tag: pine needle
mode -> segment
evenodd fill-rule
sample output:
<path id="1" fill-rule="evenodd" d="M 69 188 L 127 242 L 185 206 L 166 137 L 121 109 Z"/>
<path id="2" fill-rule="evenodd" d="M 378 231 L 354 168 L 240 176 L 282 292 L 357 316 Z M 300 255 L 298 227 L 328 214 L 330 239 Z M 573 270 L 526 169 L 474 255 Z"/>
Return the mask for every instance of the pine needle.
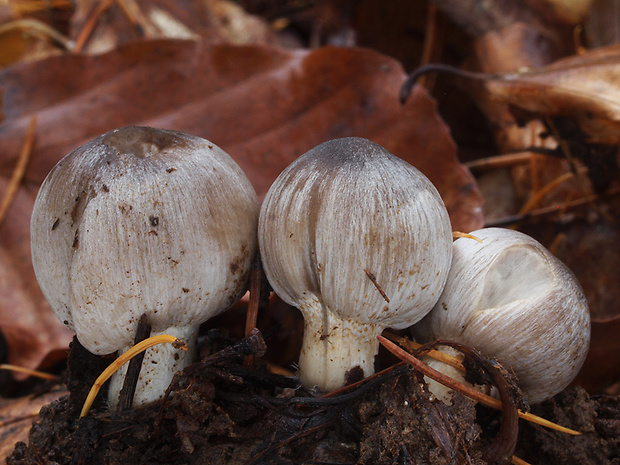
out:
<path id="1" fill-rule="evenodd" d="M 428 377 L 452 389 L 461 393 L 482 404 L 496 409 L 501 410 L 501 403 L 498 399 L 488 396 L 477 390 L 461 383 L 433 369 L 418 359 L 383 336 L 378 336 L 380 342 L 386 349 L 403 361 L 408 363 Z M 539 416 L 518 410 L 519 417 L 536 424 L 558 431 L 572 435 L 581 435 L 582 433 L 556 424 Z M 409 342 L 415 349 L 416 343 Z M 427 354 L 432 357 L 430 352 Z"/>
<path id="2" fill-rule="evenodd" d="M 8 364 L 0 364 L 0 369 L 5 370 L 21 373 L 27 374 L 31 376 L 40 378 L 48 380 L 56 380 L 59 378 L 55 375 L 51 374 L 14 365 Z"/>
<path id="3" fill-rule="evenodd" d="M 24 143 L 20 152 L 18 160 L 11 177 L 8 187 L 0 204 L 0 224 L 3 222 L 17 193 L 28 164 L 34 143 L 37 117 L 36 115 L 31 118 Z"/>
<path id="4" fill-rule="evenodd" d="M 479 238 L 470 234 L 457 231 L 453 231 L 452 234 L 453 235 L 453 239 L 462 238 L 467 238 L 475 240 L 480 243 L 484 242 Z"/>
<path id="5" fill-rule="evenodd" d="M 95 381 L 86 399 L 81 412 L 80 417 L 81 418 L 87 415 L 102 385 L 117 371 L 126 363 L 135 356 L 143 352 L 154 345 L 165 343 L 178 344 L 178 349 L 187 350 L 187 346 L 182 341 L 171 335 L 158 335 L 146 339 L 135 345 L 121 355 L 107 367 Z"/>

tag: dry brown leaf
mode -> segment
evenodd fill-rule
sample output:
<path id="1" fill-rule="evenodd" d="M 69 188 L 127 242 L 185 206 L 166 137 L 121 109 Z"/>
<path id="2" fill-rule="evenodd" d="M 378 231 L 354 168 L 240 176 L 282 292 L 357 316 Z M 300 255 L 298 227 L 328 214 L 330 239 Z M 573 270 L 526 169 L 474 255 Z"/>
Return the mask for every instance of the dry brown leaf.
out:
<path id="1" fill-rule="evenodd" d="M 480 198 L 471 174 L 456 160 L 456 148 L 445 125 L 437 115 L 435 103 L 423 90 L 417 89 L 407 105 L 401 107 L 396 94 L 405 76 L 397 61 L 368 50 L 330 47 L 313 51 L 291 51 L 259 46 L 210 45 L 197 41 L 163 40 L 133 43 L 101 56 L 63 56 L 15 67 L 0 74 L 0 85 L 4 91 L 6 122 L 0 128 L 0 169 L 8 170 L 14 161 L 31 114 L 38 114 L 37 138 L 27 179 L 38 184 L 60 158 L 77 146 L 110 129 L 131 124 L 142 124 L 181 130 L 207 138 L 231 153 L 248 173 L 260 195 L 264 194 L 279 172 L 300 154 L 328 139 L 353 135 L 370 138 L 416 166 L 428 175 L 442 193 L 449 209 L 455 229 L 468 230 L 482 221 L 479 210 Z"/>
<path id="2" fill-rule="evenodd" d="M 39 367 L 44 359 L 51 351 L 68 347 L 73 334 L 61 324 L 50 310 L 37 285 L 31 263 L 29 236 L 29 216 L 36 191 L 31 188 L 19 190 L 6 219 L 0 227 L 0 329 L 6 338 L 9 348 L 9 359 L 12 364 L 29 368 Z M 0 193 L 5 192 L 8 182 L 0 176 Z"/>
<path id="3" fill-rule="evenodd" d="M 545 42 L 532 25 L 516 24 L 497 32 L 490 33 L 478 41 L 476 50 L 480 62 L 486 71 L 493 71 L 497 74 L 473 73 L 446 67 L 434 69 L 450 72 L 467 83 L 467 88 L 474 93 L 476 101 L 497 129 L 496 139 L 502 151 L 552 150 L 558 157 L 532 158 L 532 163 L 513 169 L 515 193 L 521 197 L 523 212 L 539 206 L 559 204 L 597 192 L 604 193 L 618 181 L 618 145 L 620 141 L 620 78 L 617 71 L 620 64 L 620 46 L 607 47 L 557 61 L 552 64 L 505 73 L 511 66 L 537 64 L 553 55 L 550 50 L 533 45 Z M 417 75 L 434 70 L 432 66 L 418 70 Z M 578 173 L 571 180 L 571 173 Z"/>
<path id="4" fill-rule="evenodd" d="M 587 296 L 592 318 L 592 332 L 590 352 L 578 379 L 579 383 L 591 392 L 595 392 L 617 381 L 620 376 L 620 307 L 620 288 L 617 284 L 620 280 L 620 246 L 620 227 L 617 222 L 604 217 L 589 221 L 574 221 L 565 227 L 557 254 L 575 273 Z M 609 217 L 618 219 L 620 212 L 620 200 L 603 203 L 600 207 L 608 212 Z"/>
<path id="5" fill-rule="evenodd" d="M 279 172 L 299 155 L 325 140 L 352 135 L 370 138 L 424 171 L 438 188 L 446 203 L 455 229 L 469 231 L 482 225 L 481 198 L 472 176 L 456 159 L 456 148 L 446 126 L 437 115 L 435 102 L 419 88 L 405 107 L 398 102 L 397 92 L 405 77 L 402 69 L 396 61 L 370 50 L 337 48 L 326 48 L 313 51 L 288 51 L 260 46 L 209 45 L 203 42 L 163 40 L 133 43 L 101 56 L 62 56 L 17 66 L 0 73 L 0 85 L 4 92 L 5 123 L 0 127 L 0 173 L 8 174 L 15 161 L 32 114 L 38 116 L 36 140 L 26 179 L 30 188 L 21 192 L 21 205 L 14 205 L 6 221 L 8 230 L 0 236 L 0 253 L 5 254 L 7 264 L 0 293 L 12 297 L 0 307 L 10 321 L 16 311 L 33 318 L 34 310 L 46 307 L 33 279 L 28 250 L 28 220 L 35 189 L 55 163 L 65 154 L 94 137 L 113 128 L 135 124 L 175 129 L 205 137 L 229 152 L 247 173 L 260 195 L 264 195 Z M 12 351 L 14 364 L 36 365 L 36 357 L 25 360 L 20 351 Z M 50 311 L 46 308 L 45 326 L 59 330 Z M 47 338 L 38 327 L 29 338 Z M 11 265 L 11 261 L 20 261 L 20 269 Z M 57 348 L 58 339 L 46 351 Z M 48 352 L 38 353 L 39 360 Z"/>
<path id="6" fill-rule="evenodd" d="M 35 60 L 62 53 L 58 46 L 54 41 L 64 39 L 61 35 L 45 24 L 32 20 L 20 20 L 0 25 L 0 68 L 2 68 L 23 61 Z"/>
<path id="7" fill-rule="evenodd" d="M 545 66 L 534 68 L 527 67 L 504 74 L 489 74 L 469 72 L 441 65 L 430 65 L 415 71 L 402 91 L 402 99 L 406 98 L 407 90 L 421 75 L 435 71 L 449 72 L 467 81 L 470 87 L 474 83 L 481 84 L 492 101 L 497 104 L 508 105 L 520 110 L 519 117 L 539 118 L 566 117 L 574 121 L 583 134 L 582 140 L 590 144 L 620 145 L 620 74 L 618 70 L 620 66 L 620 43 L 565 58 Z M 499 66 L 500 71 L 505 64 L 501 59 L 498 63 L 484 64 L 488 70 L 494 64 Z M 514 55 L 524 62 L 530 57 L 529 53 Z M 479 52 L 489 52 L 482 48 Z"/>
<path id="8" fill-rule="evenodd" d="M 113 2 L 102 9 L 100 0 L 79 0 L 76 4 L 76 11 L 72 18 L 72 36 L 79 44 L 87 28 L 92 27 L 82 50 L 92 53 L 101 53 L 110 51 L 127 42 L 143 38 L 154 39 L 159 38 L 194 39 L 201 38 L 212 43 L 259 44 L 276 43 L 276 37 L 266 22 L 261 18 L 247 13 L 235 2 L 227 0 L 125 0 Z M 103 10 L 98 14 L 97 8 Z"/>
<path id="9" fill-rule="evenodd" d="M 542 117 L 563 116 L 575 118 L 580 128 L 586 135 L 587 142 L 610 145 L 620 145 L 620 74 L 618 70 L 620 66 L 620 45 L 612 45 L 560 60 L 541 68 L 484 79 L 486 88 L 493 98 L 500 102 L 509 104 Z"/>

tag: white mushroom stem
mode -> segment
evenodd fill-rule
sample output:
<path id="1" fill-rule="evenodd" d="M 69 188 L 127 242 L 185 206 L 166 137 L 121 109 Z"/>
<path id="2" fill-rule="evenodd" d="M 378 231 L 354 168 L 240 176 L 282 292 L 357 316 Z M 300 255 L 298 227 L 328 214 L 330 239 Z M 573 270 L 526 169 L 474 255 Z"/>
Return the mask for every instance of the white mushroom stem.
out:
<path id="1" fill-rule="evenodd" d="M 335 390 L 344 384 L 347 372 L 356 367 L 360 367 L 365 378 L 374 373 L 374 361 L 379 345 L 377 338 L 384 328 L 380 325 L 374 325 L 357 321 L 353 319 L 343 319 L 322 305 L 318 301 L 314 301 L 312 305 L 304 306 L 302 311 L 304 315 L 304 333 L 299 362 L 299 374 L 302 384 L 306 386 L 319 386 L 326 390 Z"/>
<path id="2" fill-rule="evenodd" d="M 487 395 L 491 395 L 494 390 L 488 386 L 474 385 L 465 380 L 465 374 L 462 370 L 434 358 L 428 356 L 423 359 L 428 366 L 457 381 L 462 384 L 475 388 Z M 452 405 L 452 398 L 454 391 L 443 384 L 436 381 L 424 375 L 424 379 L 428 386 L 429 390 L 434 396 L 445 404 Z M 451 347 L 442 347 L 434 349 L 451 357 L 458 359 L 460 355 L 459 351 Z"/>
<path id="3" fill-rule="evenodd" d="M 134 407 L 148 404 L 161 399 L 176 373 L 182 370 L 195 359 L 197 327 L 171 327 L 159 332 L 151 332 L 151 336 L 167 334 L 183 340 L 187 346 L 187 350 L 178 349 L 169 344 L 160 344 L 150 348 L 145 353 L 133 400 Z M 111 377 L 108 393 L 108 399 L 109 407 L 115 410 L 118 406 L 128 367 L 126 363 Z M 118 351 L 118 356 L 129 350 L 131 345 Z"/>

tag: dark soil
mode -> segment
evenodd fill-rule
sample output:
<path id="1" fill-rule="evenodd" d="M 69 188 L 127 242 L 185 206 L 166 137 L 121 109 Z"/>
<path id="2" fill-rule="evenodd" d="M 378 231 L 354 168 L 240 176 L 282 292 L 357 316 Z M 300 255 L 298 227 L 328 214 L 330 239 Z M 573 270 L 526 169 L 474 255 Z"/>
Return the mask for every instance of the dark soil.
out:
<path id="1" fill-rule="evenodd" d="M 73 343 L 68 384 L 71 394 L 45 407 L 31 430 L 28 444 L 19 443 L 7 461 L 8 465 L 61 464 L 235 464 L 443 464 L 484 464 L 485 451 L 496 438 L 501 415 L 458 396 L 449 408 L 433 399 L 420 375 L 407 366 L 401 365 L 354 387 L 331 396 L 314 396 L 298 387 L 295 379 L 271 374 L 257 362 L 250 369 L 243 366 L 243 354 L 261 351 L 253 344 L 227 342 L 218 336 L 207 344 L 213 351 L 175 381 L 168 397 L 159 404 L 115 414 L 107 413 L 102 401 L 83 419 L 78 419 L 83 400 L 92 381 L 83 366 L 93 366 L 91 356 Z M 534 409 L 534 413 L 586 433 L 580 436 L 570 436 L 520 421 L 520 437 L 515 454 L 533 464 L 620 464 L 620 403 L 617 397 L 589 397 L 581 388 L 571 388 Z"/>
<path id="2" fill-rule="evenodd" d="M 521 421 L 520 435 L 516 455 L 532 464 L 562 465 L 566 464 L 585 465 L 620 464 L 620 396 L 589 396 L 584 389 L 577 387 L 570 387 L 552 399 L 532 408 L 532 413 L 562 425 L 584 433 L 578 437 L 552 431 L 544 427 Z"/>

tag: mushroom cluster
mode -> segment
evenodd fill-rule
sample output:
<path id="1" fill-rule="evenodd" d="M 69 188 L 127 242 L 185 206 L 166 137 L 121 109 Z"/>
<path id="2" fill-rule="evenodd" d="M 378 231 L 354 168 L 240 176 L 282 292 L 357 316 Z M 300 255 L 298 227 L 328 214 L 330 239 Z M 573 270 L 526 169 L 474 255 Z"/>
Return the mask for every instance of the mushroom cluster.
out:
<path id="1" fill-rule="evenodd" d="M 205 139 L 178 132 L 142 127 L 126 127 L 106 133 L 70 153 L 57 164 L 43 182 L 35 202 L 31 223 L 32 258 L 37 279 L 46 298 L 61 321 L 76 333 L 81 344 L 92 353 L 101 355 L 124 351 L 132 346 L 140 317 L 145 314 L 154 335 L 169 334 L 184 340 L 190 349 L 187 353 L 162 344 L 146 351 L 133 401 L 134 405 L 147 404 L 162 397 L 174 374 L 192 361 L 198 325 L 234 304 L 245 291 L 251 262 L 256 254 L 256 232 L 259 204 L 255 191 L 239 166 L 222 150 Z M 122 369 L 111 381 L 108 400 L 112 408 L 117 405 L 125 374 Z"/>
<path id="2" fill-rule="evenodd" d="M 583 293 L 572 273 L 535 240 L 519 232 L 491 228 L 472 232 L 482 243 L 462 237 L 453 243 L 450 222 L 444 203 L 432 183 L 415 168 L 371 141 L 353 137 L 327 141 L 301 156 L 277 177 L 259 210 L 257 195 L 242 170 L 226 153 L 208 141 L 184 133 L 141 127 L 128 127 L 106 133 L 67 155 L 46 177 L 35 202 L 31 226 L 33 264 L 41 289 L 62 322 L 75 331 L 82 345 L 97 355 L 124 351 L 132 346 L 139 319 L 145 315 L 155 335 L 165 333 L 183 339 L 191 350 L 186 354 L 166 345 L 147 350 L 133 401 L 136 406 L 160 399 L 175 373 L 190 362 L 199 324 L 233 305 L 246 289 L 251 261 L 259 248 L 267 278 L 277 295 L 303 313 L 305 325 L 298 373 L 304 386 L 325 391 L 338 388 L 354 377 L 372 375 L 379 345 L 377 337 L 386 327 L 401 329 L 412 327 L 419 340 L 449 339 L 470 345 L 510 366 L 516 373 L 529 402 L 538 402 L 562 390 L 574 377 L 584 361 L 590 338 L 589 313 Z M 113 408 L 119 401 L 125 370 L 112 378 L 108 401 Z M 437 392 L 438 396 L 448 400 L 449 394 Z"/>
<path id="3" fill-rule="evenodd" d="M 386 327 L 405 329 L 420 320 L 435 304 L 444 286 L 452 255 L 452 235 L 448 214 L 440 196 L 430 181 L 415 168 L 371 141 L 359 138 L 344 138 L 324 142 L 300 157 L 281 173 L 269 190 L 261 208 L 259 223 L 259 247 L 266 275 L 275 292 L 286 302 L 298 308 L 304 316 L 304 332 L 299 365 L 299 375 L 304 386 L 328 390 L 342 386 L 353 368 L 360 367 L 366 377 L 374 372 L 374 361 L 379 345 L 377 337 Z"/>

